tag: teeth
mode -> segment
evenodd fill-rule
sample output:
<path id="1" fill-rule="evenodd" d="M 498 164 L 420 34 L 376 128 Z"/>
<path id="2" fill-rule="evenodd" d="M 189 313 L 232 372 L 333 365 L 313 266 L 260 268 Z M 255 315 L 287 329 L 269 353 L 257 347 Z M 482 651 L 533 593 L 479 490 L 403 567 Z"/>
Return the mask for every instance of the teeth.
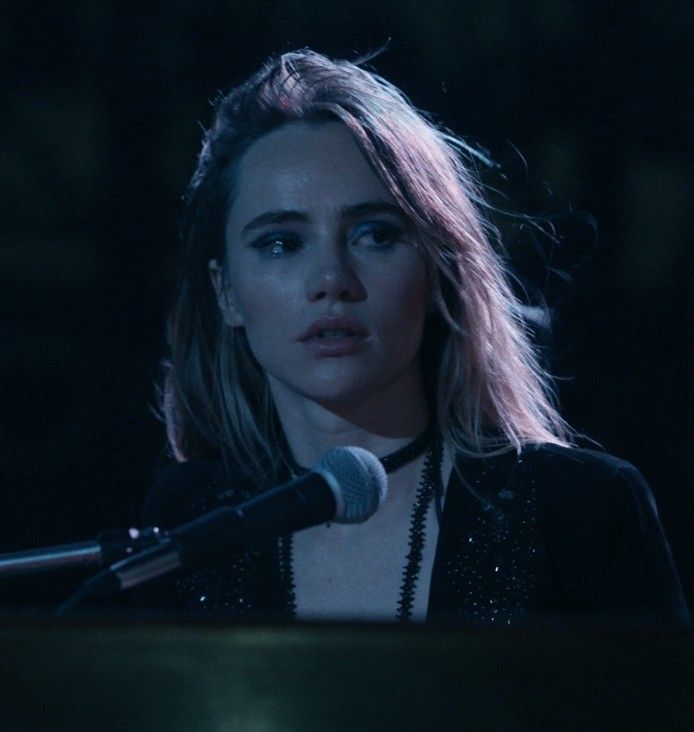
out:
<path id="1" fill-rule="evenodd" d="M 323 338 L 337 338 L 348 337 L 352 335 L 351 331 L 339 330 L 331 330 L 327 329 L 319 332 L 318 337 Z"/>

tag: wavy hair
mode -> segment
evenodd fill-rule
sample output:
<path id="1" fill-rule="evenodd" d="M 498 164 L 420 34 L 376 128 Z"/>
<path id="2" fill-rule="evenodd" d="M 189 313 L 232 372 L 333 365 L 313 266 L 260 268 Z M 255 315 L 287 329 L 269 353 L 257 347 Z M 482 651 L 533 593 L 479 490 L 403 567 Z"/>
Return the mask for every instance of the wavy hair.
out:
<path id="1" fill-rule="evenodd" d="M 425 259 L 435 312 L 427 317 L 421 355 L 429 402 L 443 438 L 456 450 L 473 456 L 502 452 L 531 443 L 573 444 L 573 432 L 557 411 L 552 378 L 542 366 L 520 303 L 510 287 L 511 274 L 497 250 L 500 242 L 495 228 L 485 218 L 486 203 L 473 171 L 472 149 L 417 110 L 397 87 L 362 66 L 370 57 L 355 62 L 332 60 L 305 48 L 270 60 L 246 82 L 217 99 L 213 122 L 205 138 L 186 196 L 182 232 L 185 259 L 178 297 L 169 320 L 168 336 L 171 349 L 162 392 L 162 409 L 169 441 L 177 460 L 227 451 L 261 483 L 276 478 L 282 467 L 284 438 L 265 377 L 250 349 L 244 330 L 224 325 L 208 273 L 209 259 L 225 260 L 225 224 L 234 193 L 236 165 L 243 154 L 259 137 L 291 121 L 339 120 L 345 125 L 387 189 L 415 225 Z"/>

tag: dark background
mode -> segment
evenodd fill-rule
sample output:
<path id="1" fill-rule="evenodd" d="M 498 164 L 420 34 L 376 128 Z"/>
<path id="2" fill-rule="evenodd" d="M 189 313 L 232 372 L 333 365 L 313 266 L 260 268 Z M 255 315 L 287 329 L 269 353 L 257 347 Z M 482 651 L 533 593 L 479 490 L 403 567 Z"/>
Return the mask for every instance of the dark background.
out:
<path id="1" fill-rule="evenodd" d="M 163 325 L 177 266 L 180 202 L 211 112 L 209 98 L 241 81 L 271 54 L 306 46 L 332 56 L 350 57 L 391 42 L 371 65 L 452 130 L 487 147 L 505 167 L 510 203 L 534 212 L 575 210 L 595 217 L 597 235 L 572 227 L 557 255 L 573 279 L 558 299 L 553 370 L 560 375 L 560 402 L 567 420 L 610 452 L 637 464 L 652 485 L 690 603 L 694 595 L 694 565 L 692 561 L 691 422 L 688 399 L 691 242 L 694 178 L 689 161 L 693 124 L 691 90 L 694 5 L 687 3 L 478 0 L 471 2 L 267 2 L 99 2 L 66 0 L 53 3 L 3 2 L 0 13 L 0 552 L 94 537 L 100 529 L 137 523 L 139 503 L 164 455 L 164 435 L 150 408 L 164 348 Z M 68 588 L 70 578 L 43 577 L 19 583 L 0 583 L 0 590 L 9 601 L 51 602 Z"/>

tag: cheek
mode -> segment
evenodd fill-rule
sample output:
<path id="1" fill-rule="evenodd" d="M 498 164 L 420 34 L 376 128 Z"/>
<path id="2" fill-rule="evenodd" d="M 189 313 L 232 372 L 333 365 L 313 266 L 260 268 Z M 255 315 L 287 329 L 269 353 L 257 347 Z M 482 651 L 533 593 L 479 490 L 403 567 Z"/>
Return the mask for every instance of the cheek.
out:
<path id="1" fill-rule="evenodd" d="M 254 278 L 250 281 L 237 283 L 237 303 L 251 348 L 257 356 L 275 343 L 278 335 L 286 335 L 297 327 L 291 323 L 291 308 L 288 306 L 292 299 L 292 295 L 286 283 L 275 279 Z"/>
<path id="2" fill-rule="evenodd" d="M 388 289 L 383 291 L 383 298 L 378 309 L 378 316 L 384 348 L 399 362 L 406 361 L 408 362 L 418 354 L 423 337 L 428 297 L 428 285 L 424 273 L 416 271 L 403 277 L 390 280 Z"/>
<path id="3" fill-rule="evenodd" d="M 422 325 L 426 312 L 428 297 L 428 287 L 426 275 L 423 269 L 418 269 L 396 280 L 389 296 L 388 306 L 395 315 L 394 317 L 401 322 L 403 329 L 409 325 L 409 330 L 416 330 Z"/>

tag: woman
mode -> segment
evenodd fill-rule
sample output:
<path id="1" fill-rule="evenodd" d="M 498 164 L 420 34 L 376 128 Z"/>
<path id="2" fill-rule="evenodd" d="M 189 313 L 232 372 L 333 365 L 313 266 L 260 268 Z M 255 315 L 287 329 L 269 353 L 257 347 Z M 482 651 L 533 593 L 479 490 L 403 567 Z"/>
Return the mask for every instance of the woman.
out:
<path id="1" fill-rule="evenodd" d="M 164 408 L 169 440 L 179 464 L 164 471 L 147 499 L 144 523 L 170 527 L 223 504 L 233 504 L 291 478 L 337 445 L 359 445 L 382 459 L 390 484 L 385 502 L 372 518 L 360 525 L 322 525 L 246 547 L 159 584 L 160 600 L 194 614 L 243 618 L 452 621 L 500 625 L 572 617 L 590 622 L 687 622 L 686 606 L 648 486 L 632 466 L 613 457 L 574 447 L 572 432 L 553 406 L 549 377 L 541 368 L 503 265 L 492 246 L 493 230 L 482 218 L 483 199 L 464 161 L 470 151 L 419 114 L 395 87 L 357 65 L 304 51 L 282 55 L 219 101 L 187 195 L 184 228 L 186 260 L 179 298 L 170 321 L 172 356 L 164 390 Z"/>

